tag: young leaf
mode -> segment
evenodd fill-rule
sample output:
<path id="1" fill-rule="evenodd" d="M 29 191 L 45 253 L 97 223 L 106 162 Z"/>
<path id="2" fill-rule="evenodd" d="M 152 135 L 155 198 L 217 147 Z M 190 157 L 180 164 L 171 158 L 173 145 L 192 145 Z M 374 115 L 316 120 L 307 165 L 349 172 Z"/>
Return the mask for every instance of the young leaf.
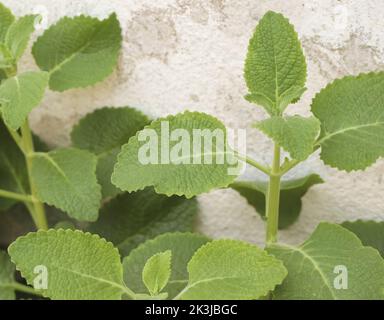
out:
<path id="1" fill-rule="evenodd" d="M 260 21 L 250 42 L 245 65 L 245 79 L 250 92 L 248 100 L 261 105 L 272 115 L 279 115 L 289 103 L 296 102 L 304 91 L 304 87 L 306 79 L 306 63 L 298 37 L 293 27 L 285 17 L 281 14 L 269 11 L 264 16 Z"/>
<path id="2" fill-rule="evenodd" d="M 111 14 L 106 20 L 101 21 L 95 18 L 80 16 L 72 18 L 64 17 L 56 24 L 50 27 L 37 41 L 33 47 L 32 52 L 38 66 L 45 71 L 49 71 L 51 76 L 49 83 L 51 89 L 57 91 L 64 91 L 73 88 L 84 87 L 92 85 L 105 79 L 113 70 L 116 65 L 121 46 L 122 38 L 120 25 L 115 14 Z"/>
<path id="3" fill-rule="evenodd" d="M 17 193 L 25 194 L 29 192 L 28 182 L 28 178 L 24 156 L 10 135 L 2 120 L 0 118 L 0 189 L 11 191 Z M 0 198 L 0 209 L 5 210 L 7 209 L 15 203 L 15 201 Z"/>
<path id="4" fill-rule="evenodd" d="M 0 108 L 4 120 L 7 125 L 14 130 L 18 130 L 24 123 L 29 113 L 40 104 L 47 86 L 49 77 L 48 73 L 44 72 L 27 72 L 20 75 L 8 79 L 3 82 L 0 87 Z"/>
<path id="5" fill-rule="evenodd" d="M 20 18 L 10 26 L 5 37 L 5 44 L 9 49 L 15 61 L 19 60 L 26 48 L 31 35 L 34 32 L 36 20 L 39 17 L 36 15 L 28 15 Z"/>
<path id="6" fill-rule="evenodd" d="M 112 176 L 112 183 L 121 189 L 130 192 L 140 190 L 148 186 L 154 186 L 156 192 L 168 195 L 184 195 L 189 198 L 216 188 L 225 187 L 235 180 L 235 175 L 230 175 L 229 170 L 237 166 L 233 158 L 233 153 L 229 151 L 227 143 L 226 129 L 224 125 L 216 119 L 206 114 L 195 112 L 186 112 L 178 115 L 157 120 L 129 140 L 127 144 L 123 146 Z"/>
<path id="7" fill-rule="evenodd" d="M 71 137 L 73 146 L 81 149 L 85 149 L 97 155 L 98 160 L 97 171 L 98 180 L 102 187 L 102 191 L 103 197 L 112 197 L 116 195 L 120 192 L 111 182 L 111 176 L 113 172 L 113 168 L 117 160 L 117 155 L 120 151 L 122 145 L 126 144 L 130 137 L 134 136 L 136 132 L 142 129 L 149 123 L 149 119 L 139 111 L 128 107 L 122 108 L 104 108 L 97 110 L 81 119 L 79 123 L 72 129 Z"/>
<path id="8" fill-rule="evenodd" d="M 15 268 L 11 261 L 10 260 L 9 255 L 2 251 L 0 251 L 0 301 L 3 300 L 12 300 L 16 299 L 14 289 L 8 286 L 15 281 L 14 278 Z"/>
<path id="9" fill-rule="evenodd" d="M 40 231 L 18 238 L 8 249 L 10 255 L 17 268 L 30 285 L 34 285 L 34 281 L 37 275 L 34 273 L 35 267 L 46 268 L 47 282 L 47 288 L 36 290 L 44 296 L 56 300 L 108 300 L 120 299 L 124 290 L 123 281 L 123 272 L 119 254 L 112 244 L 97 236 L 79 231 L 65 230 L 53 230 Z"/>
<path id="10" fill-rule="evenodd" d="M 124 276 L 125 283 L 134 291 L 138 293 L 145 293 L 147 290 L 142 280 L 142 271 L 148 259 L 157 253 L 169 250 L 173 253 L 171 261 L 172 269 L 171 275 L 168 283 L 163 291 L 168 293 L 171 300 L 174 297 L 186 286 L 188 279 L 187 265 L 195 252 L 203 245 L 210 240 L 202 235 L 187 233 L 167 233 L 159 236 L 152 240 L 149 240 L 139 246 L 130 253 L 130 255 L 123 260 Z"/>
<path id="11" fill-rule="evenodd" d="M 284 280 L 287 272 L 281 261 L 269 255 L 264 251 L 253 245 L 241 241 L 229 240 L 216 240 L 205 245 L 198 250 L 194 255 L 188 265 L 189 280 L 187 285 L 179 295 L 181 299 L 195 300 L 196 299 L 224 300 L 257 299 L 266 295 Z"/>
<path id="12" fill-rule="evenodd" d="M 192 199 L 188 200 L 183 197 L 174 196 L 170 197 L 156 194 L 150 187 L 145 190 L 130 194 L 126 193 L 117 197 L 109 202 L 101 209 L 99 219 L 94 223 L 90 224 L 87 231 L 100 235 L 113 243 L 119 250 L 123 256 L 128 255 L 130 251 L 146 240 L 153 238 L 163 233 L 180 231 L 181 232 L 192 231 L 197 213 L 197 203 L 196 199 Z"/>
<path id="13" fill-rule="evenodd" d="M 0 4 L 0 43 L 4 43 L 5 38 L 9 28 L 12 24 L 14 22 L 15 18 L 11 11 L 1 3 Z"/>
<path id="14" fill-rule="evenodd" d="M 315 117 L 306 118 L 299 116 L 294 116 L 282 118 L 276 116 L 260 122 L 256 124 L 256 127 L 278 144 L 286 151 L 290 154 L 291 158 L 301 161 L 304 161 L 314 150 L 314 143 L 320 132 L 320 123 Z"/>
<path id="15" fill-rule="evenodd" d="M 164 288 L 167 284 L 170 278 L 171 272 L 171 263 L 172 253 L 169 249 L 167 251 L 156 254 L 149 258 L 144 267 L 142 275 L 143 282 L 152 296 L 158 295 Z"/>
<path id="16" fill-rule="evenodd" d="M 352 232 L 360 239 L 364 246 L 369 246 L 374 248 L 378 250 L 384 258 L 384 222 L 368 221 L 358 220 L 353 222 L 349 221 L 344 222 L 340 225 Z"/>
<path id="17" fill-rule="evenodd" d="M 299 179 L 282 181 L 281 184 L 280 203 L 279 210 L 279 229 L 284 229 L 288 227 L 296 221 L 300 214 L 302 206 L 302 198 L 312 186 L 323 183 L 323 181 L 319 175 L 315 174 L 312 174 Z M 246 198 L 248 203 L 255 208 L 258 213 L 265 219 L 266 202 L 265 197 L 267 190 L 267 183 L 263 182 L 238 181 L 229 186 L 239 192 L 242 196 Z"/>
<path id="18" fill-rule="evenodd" d="M 101 201 L 101 188 L 97 183 L 96 172 L 96 157 L 87 151 L 74 149 L 62 149 L 45 153 L 34 153 L 32 160 L 32 170 L 31 174 L 36 190 L 38 198 L 42 201 L 48 204 L 56 207 L 66 212 L 72 217 L 81 221 L 95 221 L 98 216 L 98 212 Z"/>
<path id="19" fill-rule="evenodd" d="M 298 247 L 277 244 L 270 247 L 268 251 L 283 261 L 288 270 L 288 276 L 281 286 L 275 290 L 274 295 L 276 299 L 350 299 L 384 299 L 384 260 L 375 249 L 363 246 L 359 239 L 351 232 L 337 225 L 326 223 L 321 223 L 308 240 Z"/>
<path id="20" fill-rule="evenodd" d="M 348 171 L 364 169 L 371 165 L 380 157 L 384 156 L 384 96 L 381 94 L 384 89 L 384 72 L 377 73 L 363 74 L 356 77 L 349 76 L 335 81 L 317 94 L 312 103 L 312 111 L 317 118 L 321 121 L 321 127 L 322 131 L 318 143 L 321 147 L 321 158 L 326 164 L 339 169 Z"/>

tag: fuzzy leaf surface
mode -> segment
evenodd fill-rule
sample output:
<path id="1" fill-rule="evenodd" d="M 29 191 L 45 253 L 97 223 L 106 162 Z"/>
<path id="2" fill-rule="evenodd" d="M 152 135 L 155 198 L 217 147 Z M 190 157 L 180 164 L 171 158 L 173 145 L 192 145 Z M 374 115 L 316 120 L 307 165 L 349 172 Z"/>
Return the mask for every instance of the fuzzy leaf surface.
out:
<path id="1" fill-rule="evenodd" d="M 300 42 L 294 28 L 284 16 L 278 13 L 268 11 L 260 21 L 249 44 L 248 52 L 245 64 L 245 78 L 250 94 L 247 99 L 264 107 L 269 114 L 273 115 L 277 115 L 283 111 L 288 103 L 295 102 L 299 99 L 303 91 L 306 79 L 306 64 Z"/>
<path id="2" fill-rule="evenodd" d="M 6 80 L 0 85 L 0 107 L 4 121 L 8 126 L 14 130 L 18 130 L 23 125 L 31 111 L 41 103 L 48 84 L 49 75 L 48 73 L 39 71 L 40 72 L 26 72 Z"/>
<path id="3" fill-rule="evenodd" d="M 38 198 L 42 201 L 48 204 L 67 212 L 69 216 L 81 221 L 95 221 L 98 217 L 98 213 L 101 201 L 101 189 L 97 182 L 96 173 L 96 157 L 88 151 L 75 149 L 62 149 L 45 153 L 35 153 L 32 159 L 32 170 L 31 174 L 34 182 Z"/>
<path id="4" fill-rule="evenodd" d="M 167 251 L 156 254 L 150 258 L 149 258 L 144 267 L 142 276 L 143 282 L 152 296 L 158 295 L 164 288 L 167 284 L 169 280 L 171 273 L 171 263 L 172 253 L 169 249 Z"/>
<path id="5" fill-rule="evenodd" d="M 33 285 L 36 277 L 33 269 L 37 266 L 46 266 L 48 273 L 48 288 L 37 290 L 43 295 L 54 300 L 112 300 L 121 299 L 123 291 L 123 273 L 119 254 L 112 244 L 97 236 L 79 231 L 65 230 L 52 230 L 40 231 L 18 238 L 8 249 L 10 255 L 17 268 L 30 285 Z"/>
<path id="6" fill-rule="evenodd" d="M 204 299 L 223 300 L 257 299 L 263 297 L 277 285 L 281 284 L 287 273 L 287 271 L 281 262 L 266 252 L 253 245 L 241 241 L 231 240 L 215 240 L 201 247 L 194 255 L 188 265 L 189 280 L 187 285 L 180 295 L 180 298 L 186 300 Z"/>
<path id="7" fill-rule="evenodd" d="M 349 171 L 356 170 L 362 170 L 373 164 L 376 160 L 384 155 L 384 94 L 384 72 L 377 73 L 363 74 L 356 77 L 350 76 L 336 80 L 316 95 L 312 103 L 312 112 L 321 122 L 321 134 L 318 144 L 321 148 L 321 158 L 326 164 L 341 170 Z"/>
<path id="8" fill-rule="evenodd" d="M 314 143 L 320 132 L 320 123 L 315 117 L 305 118 L 300 116 L 280 117 L 275 116 L 267 119 L 256 124 L 256 128 L 260 130 L 289 153 L 292 159 L 303 161 L 307 159 L 314 149 Z"/>
<path id="9" fill-rule="evenodd" d="M 41 37 L 39 37 L 33 47 L 32 52 L 37 64 L 42 70 L 50 72 L 50 78 L 49 85 L 52 90 L 59 91 L 64 91 L 69 89 L 89 86 L 101 81 L 111 74 L 117 63 L 118 58 L 121 46 L 122 38 L 120 25 L 115 14 L 111 14 L 107 19 L 101 21 L 95 18 L 83 16 L 74 17 L 74 18 L 65 17 L 61 19 L 54 25 L 47 29 Z"/>
<path id="10" fill-rule="evenodd" d="M 130 192 L 140 190 L 149 186 L 154 186 L 156 192 L 161 194 L 185 196 L 189 198 L 216 188 L 225 187 L 235 180 L 236 175 L 229 174 L 229 169 L 236 169 L 237 161 L 228 146 L 225 126 L 218 120 L 204 113 L 192 112 L 186 112 L 178 115 L 157 120 L 133 137 L 123 147 L 114 170 L 112 178 L 112 183 L 121 189 Z M 206 130 L 211 137 L 205 140 L 200 135 L 196 138 L 194 134 L 195 130 Z M 195 142 L 200 140 L 200 146 Z M 220 138 L 215 139 L 215 135 Z M 167 142 L 163 142 L 163 137 Z M 203 142 L 208 139 L 208 143 Z"/>
<path id="11" fill-rule="evenodd" d="M 15 61 L 19 60 L 24 52 L 27 46 L 31 36 L 35 29 L 35 24 L 38 17 L 37 15 L 28 15 L 18 19 L 18 20 L 11 25 L 7 32 L 5 39 L 5 44 L 9 49 Z"/>
<path id="12" fill-rule="evenodd" d="M 321 223 L 308 240 L 298 247 L 279 244 L 269 247 L 268 251 L 282 261 L 288 270 L 288 275 L 284 282 L 274 292 L 274 299 L 314 299 L 348 300 L 361 299 L 384 299 L 384 261 L 377 250 L 369 247 L 364 247 L 355 234 L 338 225 L 326 223 Z M 347 289 L 341 289 L 334 285 L 340 273 L 334 271 L 339 265 L 347 271 Z"/>

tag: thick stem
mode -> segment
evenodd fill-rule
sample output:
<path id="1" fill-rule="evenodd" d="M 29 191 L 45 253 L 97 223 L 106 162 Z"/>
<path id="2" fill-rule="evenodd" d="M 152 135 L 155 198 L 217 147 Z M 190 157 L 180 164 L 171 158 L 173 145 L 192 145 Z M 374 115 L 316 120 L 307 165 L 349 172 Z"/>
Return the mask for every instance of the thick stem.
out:
<path id="1" fill-rule="evenodd" d="M 23 142 L 24 151 L 25 151 L 27 167 L 31 192 L 33 200 L 33 212 L 31 212 L 35 222 L 37 228 L 43 230 L 48 230 L 48 225 L 44 205 L 37 199 L 34 185 L 33 180 L 31 175 L 32 163 L 32 158 L 34 151 L 33 139 L 32 136 L 29 125 L 28 120 L 27 120 L 21 129 Z"/>
<path id="2" fill-rule="evenodd" d="M 266 211 L 267 223 L 266 238 L 267 244 L 269 244 L 277 242 L 278 225 L 279 217 L 280 188 L 280 182 L 281 178 L 280 171 L 280 146 L 275 143 L 274 151 L 274 155 L 272 168 L 268 187 L 266 199 Z"/>

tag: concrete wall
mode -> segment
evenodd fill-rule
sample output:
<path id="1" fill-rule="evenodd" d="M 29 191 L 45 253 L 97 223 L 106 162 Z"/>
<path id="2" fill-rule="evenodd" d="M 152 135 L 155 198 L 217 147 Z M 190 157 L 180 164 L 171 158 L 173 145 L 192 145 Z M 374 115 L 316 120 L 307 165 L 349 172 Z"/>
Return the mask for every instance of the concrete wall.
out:
<path id="1" fill-rule="evenodd" d="M 18 16 L 38 9 L 45 12 L 50 24 L 65 15 L 89 14 L 105 18 L 112 10 L 117 12 L 123 28 L 124 47 L 117 71 L 105 82 L 92 88 L 84 90 L 72 90 L 63 94 L 49 92 L 41 107 L 33 112 L 31 119 L 33 129 L 52 145 L 68 145 L 68 135 L 73 124 L 85 114 L 97 108 L 110 105 L 119 106 L 129 105 L 140 109 L 152 117 L 158 117 L 188 109 L 210 113 L 219 118 L 231 128 L 249 128 L 252 123 L 265 117 L 262 110 L 246 102 L 243 97 L 247 92 L 243 78 L 243 65 L 249 39 L 258 21 L 266 11 L 270 9 L 284 13 L 296 27 L 306 54 L 308 66 L 308 89 L 302 101 L 290 109 L 291 113 L 308 114 L 311 100 L 315 93 L 331 80 L 344 75 L 383 69 L 384 61 L 384 0 L 277 0 L 273 1 L 245 0 L 58 0 L 1 0 L 4 4 L 11 7 Z M 281 233 L 281 240 L 293 243 L 301 242 L 321 220 L 340 221 L 359 218 L 370 219 L 384 219 L 384 161 L 380 161 L 367 171 L 348 174 L 325 167 L 316 154 L 292 173 L 296 178 L 310 172 L 317 172 L 326 180 L 325 184 L 314 187 L 304 198 L 302 215 L 297 223 Z M 199 230 L 215 237 L 232 237 L 261 243 L 264 239 L 263 222 L 242 197 L 230 190 L 220 190 L 199 197 L 201 208 Z M 248 129 L 249 146 L 248 153 L 261 161 L 271 161 L 270 141 L 253 129 Z M 22 62 L 22 69 L 35 68 L 32 57 L 28 54 Z M 247 178 L 260 177 L 253 169 L 246 172 Z"/>

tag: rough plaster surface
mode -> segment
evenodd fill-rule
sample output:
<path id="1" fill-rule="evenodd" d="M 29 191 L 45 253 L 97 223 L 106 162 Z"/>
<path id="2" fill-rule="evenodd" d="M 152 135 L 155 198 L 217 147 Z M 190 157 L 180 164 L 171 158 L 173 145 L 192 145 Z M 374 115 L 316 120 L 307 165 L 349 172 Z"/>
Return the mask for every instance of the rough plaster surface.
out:
<path id="1" fill-rule="evenodd" d="M 247 92 L 242 76 L 244 60 L 249 39 L 258 21 L 268 9 L 284 13 L 296 27 L 303 44 L 308 64 L 308 89 L 302 101 L 290 109 L 291 113 L 308 114 L 311 100 L 315 93 L 334 78 L 371 70 L 382 70 L 384 65 L 384 0 L 280 0 L 272 1 L 250 0 L 72 0 L 30 0 L 26 1 L 2 0 L 19 15 L 37 9 L 46 11 L 48 22 L 52 23 L 64 15 L 76 15 L 82 13 L 104 17 L 114 10 L 118 14 L 124 33 L 123 53 L 117 70 L 106 82 L 86 90 L 72 90 L 63 94 L 49 92 L 41 107 L 33 112 L 31 119 L 33 129 L 52 145 L 66 145 L 71 127 L 85 114 L 95 109 L 108 105 L 120 106 L 129 105 L 140 109 L 153 118 L 179 112 L 186 109 L 206 112 L 218 117 L 230 128 L 249 128 L 252 123 L 265 117 L 263 111 L 245 101 L 243 97 Z M 368 170 L 347 175 L 324 166 L 316 155 L 295 170 L 291 175 L 299 177 L 309 172 L 317 172 L 326 180 L 325 184 L 313 187 L 303 200 L 303 211 L 299 221 L 281 234 L 281 240 L 291 243 L 303 241 L 319 222 L 325 220 L 337 222 L 355 218 L 384 219 L 384 161 L 380 161 Z M 200 230 L 214 237 L 231 237 L 260 243 L 264 240 L 263 222 L 250 206 L 233 190 L 220 190 L 199 197 L 201 208 L 199 223 Z M 255 130 L 249 129 L 247 133 L 249 146 L 248 153 L 261 161 L 270 161 L 271 153 L 269 141 Z M 35 68 L 32 57 L 27 55 L 22 64 L 23 69 Z M 263 178 L 250 168 L 246 174 L 246 178 Z"/>

